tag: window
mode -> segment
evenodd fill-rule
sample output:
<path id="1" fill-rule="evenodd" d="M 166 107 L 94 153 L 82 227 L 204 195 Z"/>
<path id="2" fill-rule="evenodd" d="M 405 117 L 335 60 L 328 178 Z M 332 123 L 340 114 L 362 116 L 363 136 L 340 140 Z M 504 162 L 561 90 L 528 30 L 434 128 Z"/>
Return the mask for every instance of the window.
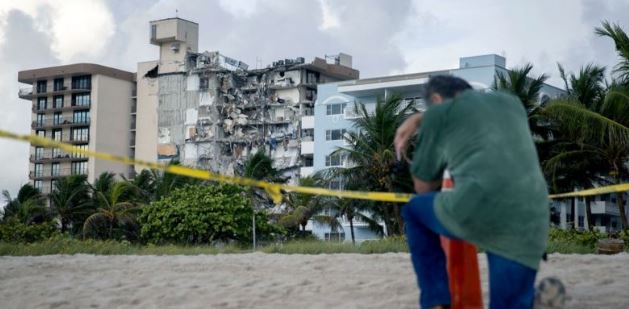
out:
<path id="1" fill-rule="evenodd" d="M 63 101 L 64 97 L 63 95 L 53 96 L 53 108 L 62 108 L 63 106 Z"/>
<path id="2" fill-rule="evenodd" d="M 43 151 L 44 151 L 43 147 L 36 147 L 35 150 L 35 159 L 38 160 L 43 159 Z"/>
<path id="3" fill-rule="evenodd" d="M 74 158 L 84 158 L 87 157 L 83 154 L 77 153 L 73 153 L 72 156 Z M 88 149 L 88 145 L 78 145 L 74 147 L 76 148 L 87 151 Z"/>
<path id="4" fill-rule="evenodd" d="M 578 226 L 580 227 L 584 227 L 584 216 L 578 216 Z"/>
<path id="5" fill-rule="evenodd" d="M 331 154 L 333 155 L 326 156 L 326 166 L 341 166 L 343 162 L 343 156 L 339 154 Z"/>
<path id="6" fill-rule="evenodd" d="M 51 183 L 50 192 L 56 191 L 55 190 L 57 184 L 57 180 L 52 180 Z"/>
<path id="7" fill-rule="evenodd" d="M 88 141 L 89 139 L 89 129 L 87 128 L 73 128 L 71 132 L 71 140 L 74 141 Z"/>
<path id="8" fill-rule="evenodd" d="M 62 139 L 62 130 L 60 129 L 56 129 L 52 131 L 52 136 L 53 140 L 57 141 L 61 141 Z"/>
<path id="9" fill-rule="evenodd" d="M 52 165 L 51 172 L 51 176 L 59 176 L 60 174 L 60 164 L 58 163 L 53 163 Z"/>
<path id="10" fill-rule="evenodd" d="M 61 150 L 57 148 L 53 148 L 52 151 L 52 158 L 60 158 L 62 157 Z"/>
<path id="11" fill-rule="evenodd" d="M 156 40 L 157 26 L 158 25 L 151 25 L 151 38 L 152 40 Z"/>
<path id="12" fill-rule="evenodd" d="M 39 97 L 37 101 L 37 110 L 45 110 L 47 107 L 47 98 L 45 97 Z"/>
<path id="13" fill-rule="evenodd" d="M 90 104 L 90 94 L 88 93 L 86 94 L 74 94 L 72 98 L 72 106 L 89 106 Z"/>
<path id="14" fill-rule="evenodd" d="M 42 177 L 43 175 L 43 164 L 35 164 L 34 169 L 34 173 L 35 177 Z"/>
<path id="15" fill-rule="evenodd" d="M 73 114 L 73 122 L 76 123 L 89 123 L 89 111 L 75 111 Z"/>
<path id="16" fill-rule="evenodd" d="M 91 76 L 89 75 L 85 75 L 83 76 L 76 76 L 72 77 L 72 89 L 91 89 Z"/>
<path id="17" fill-rule="evenodd" d="M 35 180 L 34 183 L 34 187 L 41 192 L 42 192 L 43 188 L 43 181 L 41 180 Z"/>
<path id="18" fill-rule="evenodd" d="M 346 130 L 344 129 L 336 129 L 332 130 L 326 130 L 326 141 L 337 140 L 342 140 L 346 132 Z"/>
<path id="19" fill-rule="evenodd" d="M 302 132 L 302 137 L 314 137 L 314 129 L 303 129 Z"/>
<path id="20" fill-rule="evenodd" d="M 36 119 L 36 125 L 39 126 L 43 126 L 45 121 L 45 117 L 44 114 L 37 114 Z"/>
<path id="21" fill-rule="evenodd" d="M 306 83 L 309 84 L 313 84 L 318 82 L 318 74 L 314 73 L 316 72 L 310 72 L 309 70 L 306 74 Z"/>
<path id="22" fill-rule="evenodd" d="M 87 162 L 72 162 L 71 167 L 71 171 L 72 175 L 79 175 L 86 174 L 87 172 Z"/>
<path id="23" fill-rule="evenodd" d="M 63 122 L 63 116 L 61 112 L 58 112 L 54 114 L 54 124 L 57 125 L 62 124 Z"/>
<path id="24" fill-rule="evenodd" d="M 330 104 L 326 106 L 327 110 L 326 115 L 334 115 L 343 114 L 345 107 L 346 107 L 346 103 L 341 103 L 337 104 Z"/>
<path id="25" fill-rule="evenodd" d="M 37 81 L 37 93 L 45 93 L 47 90 L 47 81 L 45 80 L 41 80 L 43 81 Z"/>
<path id="26" fill-rule="evenodd" d="M 60 91 L 64 90 L 63 84 L 64 80 L 63 78 L 56 78 L 58 79 L 54 79 L 53 88 L 54 91 Z"/>
<path id="27" fill-rule="evenodd" d="M 313 158 L 311 157 L 304 157 L 303 162 L 303 166 L 306 167 L 312 167 L 313 165 Z"/>
<path id="28" fill-rule="evenodd" d="M 36 130 L 36 134 L 38 137 L 42 137 L 44 138 L 46 137 L 45 130 Z"/>

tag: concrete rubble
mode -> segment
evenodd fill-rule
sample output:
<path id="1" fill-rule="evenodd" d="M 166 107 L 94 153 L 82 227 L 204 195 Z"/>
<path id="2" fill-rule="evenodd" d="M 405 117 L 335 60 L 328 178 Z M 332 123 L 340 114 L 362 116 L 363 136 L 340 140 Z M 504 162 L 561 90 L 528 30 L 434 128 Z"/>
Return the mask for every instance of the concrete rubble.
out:
<path id="1" fill-rule="evenodd" d="M 351 68 L 351 56 L 340 54 L 349 58 L 349 66 L 338 61 L 329 63 L 319 57 L 309 64 L 302 58 L 280 60 L 263 69 L 249 69 L 245 63 L 222 55 L 217 52 L 188 52 L 179 72 L 156 75 L 157 68 L 148 72 L 144 77 L 158 79 L 158 160 L 178 159 L 185 165 L 201 168 L 228 175 L 237 174 L 250 154 L 263 150 L 273 158 L 275 167 L 294 184 L 299 176 L 299 168 L 303 163 L 300 150 L 301 139 L 312 140 L 312 135 L 306 136 L 301 127 L 301 117 L 312 115 L 318 83 L 329 82 L 358 78 L 358 71 Z"/>

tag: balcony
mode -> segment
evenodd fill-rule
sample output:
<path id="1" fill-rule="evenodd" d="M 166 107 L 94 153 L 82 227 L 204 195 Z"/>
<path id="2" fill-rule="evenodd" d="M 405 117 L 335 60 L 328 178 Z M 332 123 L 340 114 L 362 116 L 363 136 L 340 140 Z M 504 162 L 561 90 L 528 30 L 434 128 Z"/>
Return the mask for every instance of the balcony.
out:
<path id="1" fill-rule="evenodd" d="M 34 154 L 30 155 L 30 162 L 35 163 L 49 163 L 68 162 L 87 161 L 89 158 L 86 156 L 75 154 L 70 154 L 59 150 L 55 151 L 48 149 L 38 156 Z"/>
<path id="2" fill-rule="evenodd" d="M 90 119 L 85 119 L 78 121 L 65 120 L 63 119 L 57 120 L 51 117 L 47 117 L 42 120 L 37 121 L 33 121 L 31 127 L 38 130 L 56 128 L 64 128 L 84 126 L 90 126 Z"/>
<path id="3" fill-rule="evenodd" d="M 90 104 L 80 105 L 65 105 L 65 103 L 63 107 L 54 108 L 52 104 L 47 104 L 50 106 L 45 109 L 38 109 L 36 105 L 35 104 L 32 108 L 32 112 L 35 113 L 46 113 L 61 112 L 66 111 L 85 110 L 89 110 L 90 108 Z"/>
<path id="4" fill-rule="evenodd" d="M 620 216 L 620 212 L 618 207 L 616 204 L 609 201 L 592 201 L 591 204 L 591 213 L 594 214 L 606 214 L 611 215 Z"/>
<path id="5" fill-rule="evenodd" d="M 84 87 L 72 88 L 64 87 L 57 89 L 52 88 L 52 90 L 44 89 L 40 89 L 43 90 L 38 92 L 34 93 L 32 86 L 28 87 L 20 88 L 18 92 L 18 96 L 23 99 L 31 100 L 39 96 L 62 95 L 66 94 L 81 93 L 91 92 L 91 87 Z"/>
<path id="6" fill-rule="evenodd" d="M 309 154 L 313 154 L 314 152 L 314 142 L 312 141 L 302 141 L 301 144 L 301 154 L 304 155 Z"/>
<path id="7" fill-rule="evenodd" d="M 29 87 L 20 88 L 18 92 L 18 97 L 23 99 L 27 99 L 29 100 L 33 99 L 33 86 L 29 86 Z"/>
<path id="8" fill-rule="evenodd" d="M 33 171 L 29 171 L 29 178 L 39 180 L 50 180 L 68 176 L 73 175 L 87 175 L 87 169 L 82 170 L 78 169 L 73 169 L 69 167 L 64 168 L 59 168 L 56 173 L 52 173 L 52 170 L 49 168 L 40 173 L 36 173 Z"/>
<path id="9" fill-rule="evenodd" d="M 303 116 L 301 119 L 301 125 L 302 129 L 313 129 L 314 127 L 314 116 Z"/>

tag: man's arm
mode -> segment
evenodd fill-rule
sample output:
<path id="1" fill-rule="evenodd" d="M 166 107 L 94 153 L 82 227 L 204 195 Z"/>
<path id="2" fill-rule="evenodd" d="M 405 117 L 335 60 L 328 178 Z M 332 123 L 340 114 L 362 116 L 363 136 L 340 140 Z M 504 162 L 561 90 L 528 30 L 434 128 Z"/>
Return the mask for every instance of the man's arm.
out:
<path id="1" fill-rule="evenodd" d="M 437 180 L 428 182 L 421 180 L 416 177 L 413 176 L 414 188 L 416 193 L 424 193 L 436 191 L 440 186 L 442 180 Z"/>
<path id="2" fill-rule="evenodd" d="M 422 113 L 415 113 L 407 118 L 400 126 L 396 131 L 395 139 L 394 140 L 394 144 L 398 161 L 400 161 L 407 149 L 409 140 L 412 136 L 417 130 L 421 123 L 422 117 Z"/>

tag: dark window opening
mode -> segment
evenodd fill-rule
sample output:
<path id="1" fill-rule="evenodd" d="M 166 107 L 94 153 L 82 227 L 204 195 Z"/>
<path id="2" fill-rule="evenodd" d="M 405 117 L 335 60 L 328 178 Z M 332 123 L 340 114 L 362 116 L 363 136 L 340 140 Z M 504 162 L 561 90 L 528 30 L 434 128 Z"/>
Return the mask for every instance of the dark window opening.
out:
<path id="1" fill-rule="evenodd" d="M 45 80 L 41 80 L 43 81 L 37 81 L 37 93 L 45 93 L 47 90 L 47 81 Z"/>
<path id="2" fill-rule="evenodd" d="M 53 87 L 54 91 L 60 91 L 65 90 L 65 87 L 63 86 L 64 80 L 63 78 L 56 78 L 58 79 L 54 79 Z"/>
<path id="3" fill-rule="evenodd" d="M 91 89 L 91 76 L 89 75 L 84 75 L 82 76 L 76 76 L 72 77 L 72 89 Z"/>

